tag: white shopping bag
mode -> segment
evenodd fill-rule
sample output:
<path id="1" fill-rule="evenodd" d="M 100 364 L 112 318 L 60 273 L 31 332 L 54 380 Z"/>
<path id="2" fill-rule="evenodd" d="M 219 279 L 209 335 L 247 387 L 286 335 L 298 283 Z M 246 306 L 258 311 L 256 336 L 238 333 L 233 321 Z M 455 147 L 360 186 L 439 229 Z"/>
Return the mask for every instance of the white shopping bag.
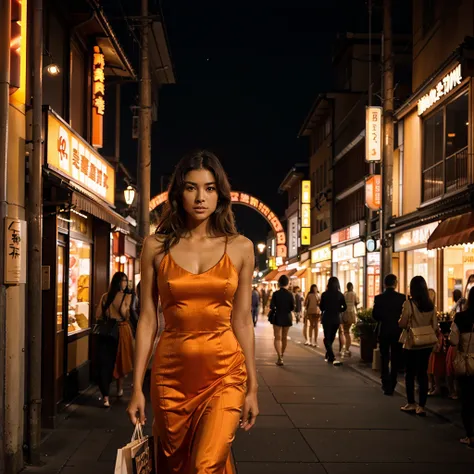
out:
<path id="1" fill-rule="evenodd" d="M 152 438 L 143 435 L 142 427 L 140 423 L 137 423 L 130 442 L 125 447 L 118 449 L 117 454 L 114 474 L 134 474 L 134 459 L 137 453 L 148 453 L 148 447 L 152 445 Z M 151 455 L 153 457 L 152 452 Z"/>

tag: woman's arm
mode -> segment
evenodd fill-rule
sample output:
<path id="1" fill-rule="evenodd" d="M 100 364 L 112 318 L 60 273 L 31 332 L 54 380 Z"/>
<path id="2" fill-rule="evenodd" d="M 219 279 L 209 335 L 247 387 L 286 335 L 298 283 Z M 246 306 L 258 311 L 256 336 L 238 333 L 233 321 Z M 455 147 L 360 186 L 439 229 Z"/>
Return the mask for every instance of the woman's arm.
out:
<path id="1" fill-rule="evenodd" d="M 152 351 L 157 329 L 157 317 L 158 295 L 155 266 L 154 260 L 161 250 L 161 245 L 155 236 L 150 236 L 145 240 L 141 258 L 141 311 L 136 333 L 136 343 L 134 373 L 133 379 L 134 389 L 128 409 L 128 413 L 132 423 L 135 425 L 138 421 L 143 424 L 145 423 L 145 399 L 143 393 L 143 382 L 146 370 Z M 137 411 L 139 415 L 137 419 Z"/>
<path id="2" fill-rule="evenodd" d="M 401 316 L 399 320 L 399 327 L 404 329 L 407 328 L 408 324 L 409 317 L 411 313 L 412 309 L 411 306 L 411 302 L 408 300 L 406 300 L 403 305 L 402 312 Z"/>
<path id="3" fill-rule="evenodd" d="M 257 391 L 258 387 L 257 382 L 257 376 L 255 358 L 255 346 L 254 329 L 251 314 L 251 300 L 252 282 L 254 267 L 254 250 L 253 243 L 245 238 L 239 237 L 243 259 L 239 275 L 239 284 L 235 295 L 232 316 L 232 328 L 245 356 L 247 371 L 247 394 L 243 410 L 241 427 L 247 431 L 252 428 L 255 423 L 258 412 Z M 272 297 L 272 304 L 274 304 L 274 297 Z"/>
<path id="4" fill-rule="evenodd" d="M 326 309 L 326 292 L 324 292 L 321 297 L 319 305 L 320 307 L 320 309 L 323 313 Z"/>
<path id="5" fill-rule="evenodd" d="M 459 329 L 456 323 L 454 321 L 451 326 L 451 329 L 449 337 L 449 342 L 454 346 L 458 346 L 460 339 L 460 334 Z"/>
<path id="6" fill-rule="evenodd" d="M 340 295 L 340 300 L 341 312 L 345 312 L 347 309 L 347 303 L 346 303 L 344 295 L 341 292 Z"/>
<path id="7" fill-rule="evenodd" d="M 104 316 L 103 313 L 103 308 L 104 300 L 107 294 L 106 292 L 101 298 L 98 306 L 96 310 L 96 321 L 102 320 Z"/>

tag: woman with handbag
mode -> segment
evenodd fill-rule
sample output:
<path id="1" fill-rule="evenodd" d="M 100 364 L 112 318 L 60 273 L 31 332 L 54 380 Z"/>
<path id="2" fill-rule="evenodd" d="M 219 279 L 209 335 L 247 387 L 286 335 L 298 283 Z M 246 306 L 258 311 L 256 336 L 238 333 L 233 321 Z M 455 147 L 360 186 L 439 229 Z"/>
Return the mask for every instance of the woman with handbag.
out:
<path id="1" fill-rule="evenodd" d="M 451 332 L 449 338 L 450 342 L 457 350 L 453 362 L 453 366 L 459 385 L 462 410 L 462 420 L 466 433 L 466 437 L 461 439 L 461 443 L 465 444 L 474 449 L 474 288 L 470 288 L 467 304 L 467 310 L 457 314 L 451 327 Z"/>
<path id="2" fill-rule="evenodd" d="M 306 312 L 304 318 L 304 329 L 305 345 L 314 347 L 318 347 L 317 341 L 318 339 L 319 323 L 321 314 L 320 305 L 320 296 L 317 285 L 313 284 L 311 287 L 304 304 Z M 307 337 L 309 332 L 309 338 Z"/>
<path id="3" fill-rule="evenodd" d="M 433 348 L 438 343 L 438 323 L 435 305 L 430 297 L 425 279 L 418 275 L 410 281 L 410 299 L 404 303 L 399 325 L 403 330 L 400 340 L 405 350 L 406 370 L 405 380 L 406 384 L 407 404 L 400 408 L 403 412 L 414 413 L 420 416 L 426 416 L 425 406 L 428 394 L 428 364 Z M 417 379 L 419 388 L 419 404 L 415 404 L 415 378 Z"/>
<path id="4" fill-rule="evenodd" d="M 273 325 L 274 333 L 274 346 L 278 357 L 276 365 L 280 366 L 284 366 L 283 359 L 287 344 L 287 339 L 289 330 L 292 325 L 292 312 L 294 309 L 294 299 L 292 293 L 288 290 L 289 280 L 286 275 L 282 275 L 278 281 L 279 289 L 273 293 L 270 305 L 269 322 Z"/>
<path id="5" fill-rule="evenodd" d="M 121 272 L 117 272 L 113 277 L 108 292 L 103 295 L 98 306 L 96 316 L 97 322 L 93 332 L 98 338 L 98 368 L 99 388 L 102 394 L 104 407 L 110 407 L 109 388 L 113 378 L 117 379 L 117 397 L 123 396 L 123 378 L 133 370 L 133 334 L 130 320 L 132 300 L 132 294 L 127 292 L 128 282 L 127 276 Z"/>

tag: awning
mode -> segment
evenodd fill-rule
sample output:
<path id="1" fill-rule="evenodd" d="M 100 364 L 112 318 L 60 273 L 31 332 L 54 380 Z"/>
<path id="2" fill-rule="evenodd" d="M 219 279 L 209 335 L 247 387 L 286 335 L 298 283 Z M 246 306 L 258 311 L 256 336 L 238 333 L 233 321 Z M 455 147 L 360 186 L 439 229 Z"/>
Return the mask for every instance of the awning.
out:
<path id="1" fill-rule="evenodd" d="M 307 268 L 305 268 L 298 270 L 293 276 L 292 274 L 292 278 L 296 278 L 294 279 L 300 278 L 304 276 L 307 270 Z"/>
<path id="2" fill-rule="evenodd" d="M 279 272 L 277 274 L 273 280 L 276 281 L 278 281 L 281 276 L 285 275 L 289 278 L 296 273 L 296 270 L 294 269 L 290 270 L 287 270 Z"/>
<path id="3" fill-rule="evenodd" d="M 119 214 L 104 205 L 98 203 L 78 192 L 72 192 L 71 204 L 79 209 L 107 222 L 121 230 L 130 233 L 130 227 L 128 222 Z"/>
<path id="4" fill-rule="evenodd" d="M 278 274 L 278 270 L 272 270 L 264 277 L 264 281 L 265 281 L 269 282 L 274 280 L 274 277 Z"/>
<path id="5" fill-rule="evenodd" d="M 472 212 L 461 215 L 449 218 L 440 223 L 429 238 L 427 248 L 430 250 L 459 245 L 474 244 L 474 213 Z"/>

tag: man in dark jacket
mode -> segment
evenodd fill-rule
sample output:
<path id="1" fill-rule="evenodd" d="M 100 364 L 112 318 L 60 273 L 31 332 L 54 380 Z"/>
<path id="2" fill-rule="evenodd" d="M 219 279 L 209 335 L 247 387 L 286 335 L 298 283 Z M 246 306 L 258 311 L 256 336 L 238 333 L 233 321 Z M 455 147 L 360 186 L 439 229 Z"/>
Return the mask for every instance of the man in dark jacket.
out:
<path id="1" fill-rule="evenodd" d="M 386 395 L 393 395 L 397 382 L 397 378 L 398 372 L 401 366 L 402 352 L 402 346 L 399 342 L 401 331 L 398 324 L 402 311 L 403 304 L 406 300 L 406 296 L 396 291 L 398 283 L 396 275 L 390 274 L 385 277 L 384 283 L 385 287 L 385 292 L 375 297 L 373 312 L 373 317 L 378 323 L 379 344 L 381 360 L 381 369 L 382 389 Z"/>

